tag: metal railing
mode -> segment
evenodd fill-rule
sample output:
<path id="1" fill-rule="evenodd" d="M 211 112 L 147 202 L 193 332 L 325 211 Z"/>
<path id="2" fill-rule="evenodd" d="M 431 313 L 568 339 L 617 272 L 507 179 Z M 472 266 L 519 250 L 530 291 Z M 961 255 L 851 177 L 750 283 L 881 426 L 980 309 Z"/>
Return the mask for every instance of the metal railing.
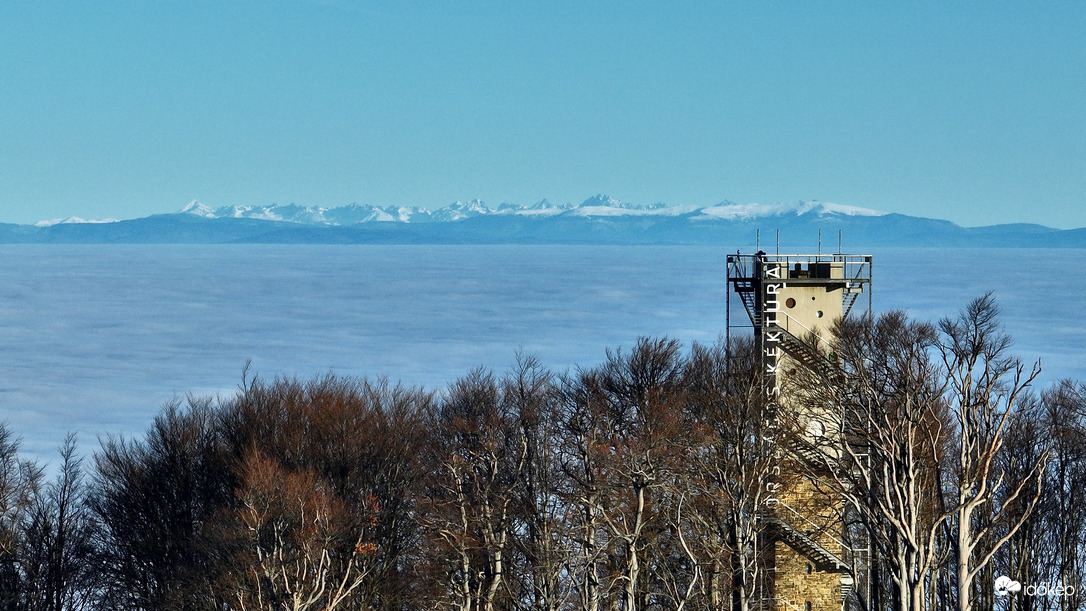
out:
<path id="1" fill-rule="evenodd" d="M 855 550 L 845 545 L 844 542 L 830 535 L 825 527 L 818 524 L 812 521 L 787 504 L 782 501 L 779 501 L 778 506 L 784 507 L 789 510 L 793 514 L 817 529 L 819 533 L 840 546 L 841 550 L 846 550 L 851 553 Z"/>
<path id="2" fill-rule="evenodd" d="M 775 313 L 779 315 L 782 314 L 790 321 L 803 329 L 818 339 L 820 343 L 824 344 L 828 346 L 832 345 L 830 341 L 822 336 L 816 331 L 811 329 L 797 320 L 786 312 L 782 310 Z M 791 332 L 791 330 L 785 325 L 784 329 L 795 336 L 796 334 Z M 802 340 L 804 338 L 797 336 Z"/>

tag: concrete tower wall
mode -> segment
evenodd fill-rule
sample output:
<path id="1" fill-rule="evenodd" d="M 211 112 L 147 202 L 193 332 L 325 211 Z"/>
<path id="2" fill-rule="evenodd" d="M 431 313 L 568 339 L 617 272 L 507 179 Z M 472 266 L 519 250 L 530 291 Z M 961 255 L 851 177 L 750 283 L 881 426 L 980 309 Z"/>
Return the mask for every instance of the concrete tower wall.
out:
<path id="1" fill-rule="evenodd" d="M 790 267 L 778 299 L 780 311 L 776 318 L 778 326 L 800 340 L 814 342 L 821 351 L 827 349 L 833 322 L 841 317 L 843 302 L 843 269 L 840 263 L 800 263 Z M 775 595 L 779 611 L 834 611 L 842 608 L 841 574 L 838 569 L 822 566 L 787 542 L 780 539 L 774 543 Z M 792 487 L 784 490 L 777 513 L 778 517 L 819 544 L 823 548 L 839 558 L 843 557 L 843 546 L 841 542 L 840 499 L 826 493 L 826 485 L 819 486 L 816 475 L 795 457 L 787 457 L 784 469 L 803 474 Z M 825 445 L 825 435 L 833 433 L 834 414 L 821 415 L 816 412 L 804 414 L 799 423 L 800 430 L 810 436 L 812 444 Z M 785 379 L 793 369 L 806 365 L 786 352 L 781 355 L 778 368 Z M 786 393 L 781 399 L 782 409 L 791 410 Z"/>

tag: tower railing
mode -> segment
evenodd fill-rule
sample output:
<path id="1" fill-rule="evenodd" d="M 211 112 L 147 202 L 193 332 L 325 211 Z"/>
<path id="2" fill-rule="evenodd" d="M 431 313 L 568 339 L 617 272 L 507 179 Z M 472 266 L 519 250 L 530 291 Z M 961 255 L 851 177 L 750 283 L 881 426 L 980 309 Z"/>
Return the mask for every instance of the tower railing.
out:
<path id="1" fill-rule="evenodd" d="M 759 327 L 762 323 L 755 293 L 756 284 L 763 280 L 758 271 L 759 266 L 772 265 L 783 271 L 781 281 L 786 283 L 803 284 L 824 284 L 828 282 L 841 285 L 844 290 L 842 302 L 842 317 L 847 316 L 861 294 L 866 292 L 870 298 L 870 290 L 866 288 L 871 282 L 872 256 L 853 254 L 736 254 L 727 255 L 727 281 L 730 286 L 728 294 L 733 290 L 739 295 L 753 326 Z M 840 269 L 840 276 L 831 273 L 836 269 Z M 728 323 L 730 328 L 730 310 Z"/>

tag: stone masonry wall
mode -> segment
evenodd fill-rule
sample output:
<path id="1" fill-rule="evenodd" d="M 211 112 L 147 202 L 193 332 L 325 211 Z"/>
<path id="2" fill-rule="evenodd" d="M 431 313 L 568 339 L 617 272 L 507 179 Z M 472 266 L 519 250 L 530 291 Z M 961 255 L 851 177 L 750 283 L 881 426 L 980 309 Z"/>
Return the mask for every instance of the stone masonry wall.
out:
<path id="1" fill-rule="evenodd" d="M 813 561 L 793 549 L 783 541 L 777 541 L 774 546 L 775 590 L 778 611 L 838 611 L 842 608 L 841 573 L 818 570 Z M 789 490 L 781 495 L 781 502 L 795 510 L 802 518 L 784 507 L 778 508 L 777 516 L 819 543 L 824 548 L 838 556 L 842 556 L 841 529 L 836 505 L 841 502 L 819 490 L 810 479 L 802 478 Z"/>

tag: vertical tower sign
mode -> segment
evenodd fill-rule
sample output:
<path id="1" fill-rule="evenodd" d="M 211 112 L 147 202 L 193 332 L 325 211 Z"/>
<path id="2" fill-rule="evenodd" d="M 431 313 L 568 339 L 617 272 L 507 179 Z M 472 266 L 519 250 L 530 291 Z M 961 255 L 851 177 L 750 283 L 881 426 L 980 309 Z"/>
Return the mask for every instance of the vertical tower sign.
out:
<path id="1" fill-rule="evenodd" d="M 759 290 L 761 321 L 758 337 L 758 351 L 762 360 L 762 383 L 766 397 L 763 416 L 763 433 L 762 442 L 774 459 L 773 468 L 767 475 L 765 505 L 769 508 L 776 508 L 779 504 L 780 482 L 776 480 L 781 476 L 780 470 L 781 450 L 780 387 L 777 369 L 782 354 L 781 345 L 782 334 L 777 325 L 777 315 L 780 310 L 779 296 L 785 285 L 781 281 L 781 268 L 777 265 L 765 262 L 764 258 L 760 258 L 753 263 L 761 284 Z"/>

